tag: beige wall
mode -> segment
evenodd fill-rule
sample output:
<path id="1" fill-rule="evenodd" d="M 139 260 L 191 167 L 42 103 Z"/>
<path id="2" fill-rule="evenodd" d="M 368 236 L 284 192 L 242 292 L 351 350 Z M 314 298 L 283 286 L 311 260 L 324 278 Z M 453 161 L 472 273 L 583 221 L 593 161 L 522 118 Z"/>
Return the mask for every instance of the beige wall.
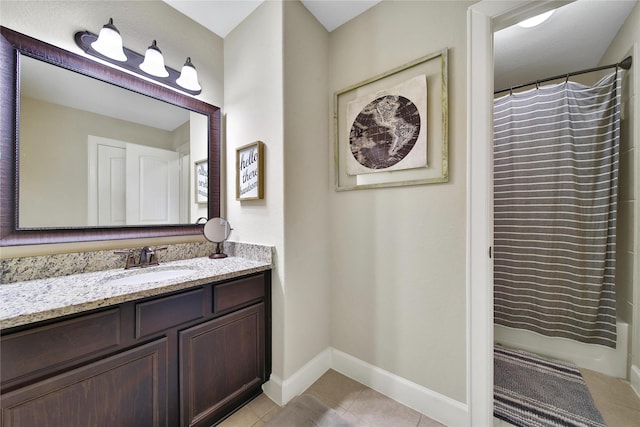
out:
<path id="1" fill-rule="evenodd" d="M 330 315 L 331 271 L 331 242 L 334 237 L 329 227 L 329 215 L 328 202 L 331 186 L 329 180 L 329 165 L 330 95 L 328 90 L 329 34 L 300 2 L 285 2 L 284 15 L 284 143 L 285 147 L 284 166 L 284 231 L 286 256 L 285 265 L 286 288 L 285 339 L 286 356 L 284 375 L 289 377 L 315 356 L 331 345 L 330 328 L 332 320 Z"/>
<path id="2" fill-rule="evenodd" d="M 633 55 L 633 67 L 624 75 L 622 96 L 623 108 L 623 115 L 621 123 L 621 131 L 618 208 L 617 257 L 616 284 L 618 317 L 632 325 L 629 362 L 640 368 L 640 287 L 638 275 L 638 238 L 640 230 L 638 226 L 640 215 L 638 211 L 638 180 L 640 176 L 638 171 L 640 139 L 640 130 L 638 120 L 638 88 L 640 77 L 638 62 L 640 50 L 640 3 L 636 5 L 601 60 L 602 64 L 614 63 L 620 61 L 629 55 Z"/>
<path id="3" fill-rule="evenodd" d="M 224 103 L 224 119 L 226 130 L 226 151 L 227 181 L 225 190 L 227 202 L 226 215 L 233 228 L 231 240 L 275 246 L 275 269 L 272 275 L 273 309 L 273 373 L 282 379 L 285 360 L 285 296 L 287 302 L 284 268 L 285 258 L 284 235 L 284 199 L 283 88 L 283 62 L 282 57 L 283 29 L 283 5 L 279 2 L 265 2 L 225 38 L 224 47 L 225 94 Z M 265 183 L 264 200 L 239 202 L 235 200 L 235 157 L 237 148 L 258 140 L 265 142 Z"/>
<path id="4" fill-rule="evenodd" d="M 435 391 L 462 402 L 466 401 L 466 349 L 465 345 L 466 317 L 465 284 L 466 174 L 466 11 L 471 2 L 383 2 L 330 34 L 330 94 L 445 47 L 449 48 L 449 144 L 450 178 L 448 183 L 422 186 L 331 193 L 329 198 L 330 216 L 332 291 L 331 309 L 332 329 L 332 345 L 339 350 Z"/>
<path id="5" fill-rule="evenodd" d="M 239 202 L 232 199 L 235 192 L 234 171 L 227 172 L 227 216 L 234 227 L 234 239 L 275 245 L 277 267 L 274 276 L 274 374 L 285 381 L 329 345 L 374 365 L 460 401 L 465 401 L 466 386 L 465 309 L 465 132 L 455 131 L 456 124 L 465 123 L 464 102 L 465 80 L 464 72 L 466 11 L 468 2 L 391 2 L 382 4 L 329 35 L 298 2 L 266 2 L 225 39 L 225 109 L 227 165 L 235 165 L 235 148 L 258 139 L 266 143 L 266 184 L 264 201 Z M 454 166 L 449 184 L 335 194 L 330 160 L 332 92 L 444 47 L 450 47 L 451 148 L 450 160 Z"/>
<path id="6" fill-rule="evenodd" d="M 20 176 L 20 226 L 25 227 L 48 227 L 80 226 L 87 224 L 88 165 L 87 136 L 92 135 L 172 150 L 173 133 L 137 124 L 26 97 L 22 97 L 20 104 L 21 111 L 20 134 L 20 167 L 22 172 Z M 55 180 L 50 175 L 52 171 L 56 171 Z"/>

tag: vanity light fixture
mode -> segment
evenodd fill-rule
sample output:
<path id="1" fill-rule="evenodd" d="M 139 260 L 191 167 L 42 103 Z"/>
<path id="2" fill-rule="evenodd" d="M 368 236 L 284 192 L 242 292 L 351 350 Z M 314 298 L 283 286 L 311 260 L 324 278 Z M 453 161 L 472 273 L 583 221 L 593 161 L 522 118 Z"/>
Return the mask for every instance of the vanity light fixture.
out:
<path id="1" fill-rule="evenodd" d="M 122 38 L 118 30 L 113 23 L 113 19 L 111 17 L 108 23 L 103 26 L 96 41 L 92 42 L 90 47 L 107 57 L 117 61 L 126 61 L 127 57 L 124 52 Z"/>
<path id="2" fill-rule="evenodd" d="M 87 31 L 82 31 L 75 34 L 75 42 L 85 53 L 147 78 L 183 92 L 194 95 L 200 94 L 202 89 L 198 81 L 197 72 L 189 57 L 182 68 L 182 73 L 165 66 L 163 56 L 154 39 L 144 56 L 123 46 L 122 39 L 118 30 L 113 24 L 113 20 L 111 17 L 102 29 L 99 36 Z"/>

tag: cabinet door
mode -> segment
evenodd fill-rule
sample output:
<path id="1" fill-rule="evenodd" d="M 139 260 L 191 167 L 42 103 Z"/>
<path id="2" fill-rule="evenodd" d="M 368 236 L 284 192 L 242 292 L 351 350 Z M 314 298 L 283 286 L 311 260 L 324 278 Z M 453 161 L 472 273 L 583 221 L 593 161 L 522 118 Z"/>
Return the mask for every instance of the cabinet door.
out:
<path id="1" fill-rule="evenodd" d="M 181 331 L 179 340 L 180 350 L 180 380 L 181 426 L 208 426 L 217 421 L 230 410 L 260 393 L 265 374 L 265 316 L 264 302 Z"/>
<path id="2" fill-rule="evenodd" d="M 126 426 L 166 426 L 167 384 L 167 343 L 165 338 L 84 366 L 3 395 L 1 399 L 2 413 L 2 427 L 27 427 L 40 426 L 45 427 Z"/>

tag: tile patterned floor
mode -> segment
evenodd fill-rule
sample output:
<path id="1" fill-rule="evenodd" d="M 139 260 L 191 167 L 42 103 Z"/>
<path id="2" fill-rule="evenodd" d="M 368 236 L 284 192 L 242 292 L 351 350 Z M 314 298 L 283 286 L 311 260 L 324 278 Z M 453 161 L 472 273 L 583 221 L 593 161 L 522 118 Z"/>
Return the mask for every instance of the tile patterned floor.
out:
<path id="1" fill-rule="evenodd" d="M 358 427 L 442 427 L 443 425 L 337 372 L 333 370 L 329 370 L 304 392 L 314 396 L 341 415 L 345 420 Z M 221 423 L 218 427 L 259 427 L 272 418 L 281 408 L 269 399 L 266 395 L 262 394 L 243 408 Z"/>
<path id="2" fill-rule="evenodd" d="M 582 374 L 587 384 L 596 405 L 608 427 L 636 427 L 640 426 L 640 396 L 634 392 L 629 383 L 622 379 L 607 376 L 598 372 L 581 369 Z"/>
<path id="3" fill-rule="evenodd" d="M 335 410 L 346 420 L 358 427 L 439 427 L 443 425 L 333 370 L 329 370 L 309 388 L 305 392 L 313 395 L 329 407 Z M 628 382 L 618 378 L 613 378 L 590 370 L 582 370 L 583 376 L 608 427 L 640 427 L 640 398 L 631 388 Z M 282 409 L 266 396 L 262 394 L 219 425 L 219 427 L 261 427 Z M 507 427 L 511 424 L 494 418 L 494 427 Z"/>

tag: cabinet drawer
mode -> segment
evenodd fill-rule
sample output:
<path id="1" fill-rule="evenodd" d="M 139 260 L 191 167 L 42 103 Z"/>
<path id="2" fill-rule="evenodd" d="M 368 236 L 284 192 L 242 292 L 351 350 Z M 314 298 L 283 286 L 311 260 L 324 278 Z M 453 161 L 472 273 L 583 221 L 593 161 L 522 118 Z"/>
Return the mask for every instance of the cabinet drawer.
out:
<path id="1" fill-rule="evenodd" d="M 264 276 L 258 275 L 233 281 L 225 284 L 215 285 L 213 289 L 213 310 L 215 313 L 222 312 L 235 307 L 240 306 L 249 302 L 262 299 L 265 295 L 264 282 Z"/>
<path id="2" fill-rule="evenodd" d="M 120 343 L 120 309 L 112 309 L 106 311 L 60 322 L 9 335 L 2 337 L 1 345 L 2 349 L 1 374 L 3 384 L 26 375 L 54 368 L 59 365 L 67 365 L 85 357 L 105 351 L 111 348 L 116 348 Z"/>
<path id="3" fill-rule="evenodd" d="M 174 295 L 160 298 L 136 304 L 136 338 L 138 338 L 160 332 L 183 323 L 201 318 L 204 314 L 204 289 L 198 289 Z"/>

